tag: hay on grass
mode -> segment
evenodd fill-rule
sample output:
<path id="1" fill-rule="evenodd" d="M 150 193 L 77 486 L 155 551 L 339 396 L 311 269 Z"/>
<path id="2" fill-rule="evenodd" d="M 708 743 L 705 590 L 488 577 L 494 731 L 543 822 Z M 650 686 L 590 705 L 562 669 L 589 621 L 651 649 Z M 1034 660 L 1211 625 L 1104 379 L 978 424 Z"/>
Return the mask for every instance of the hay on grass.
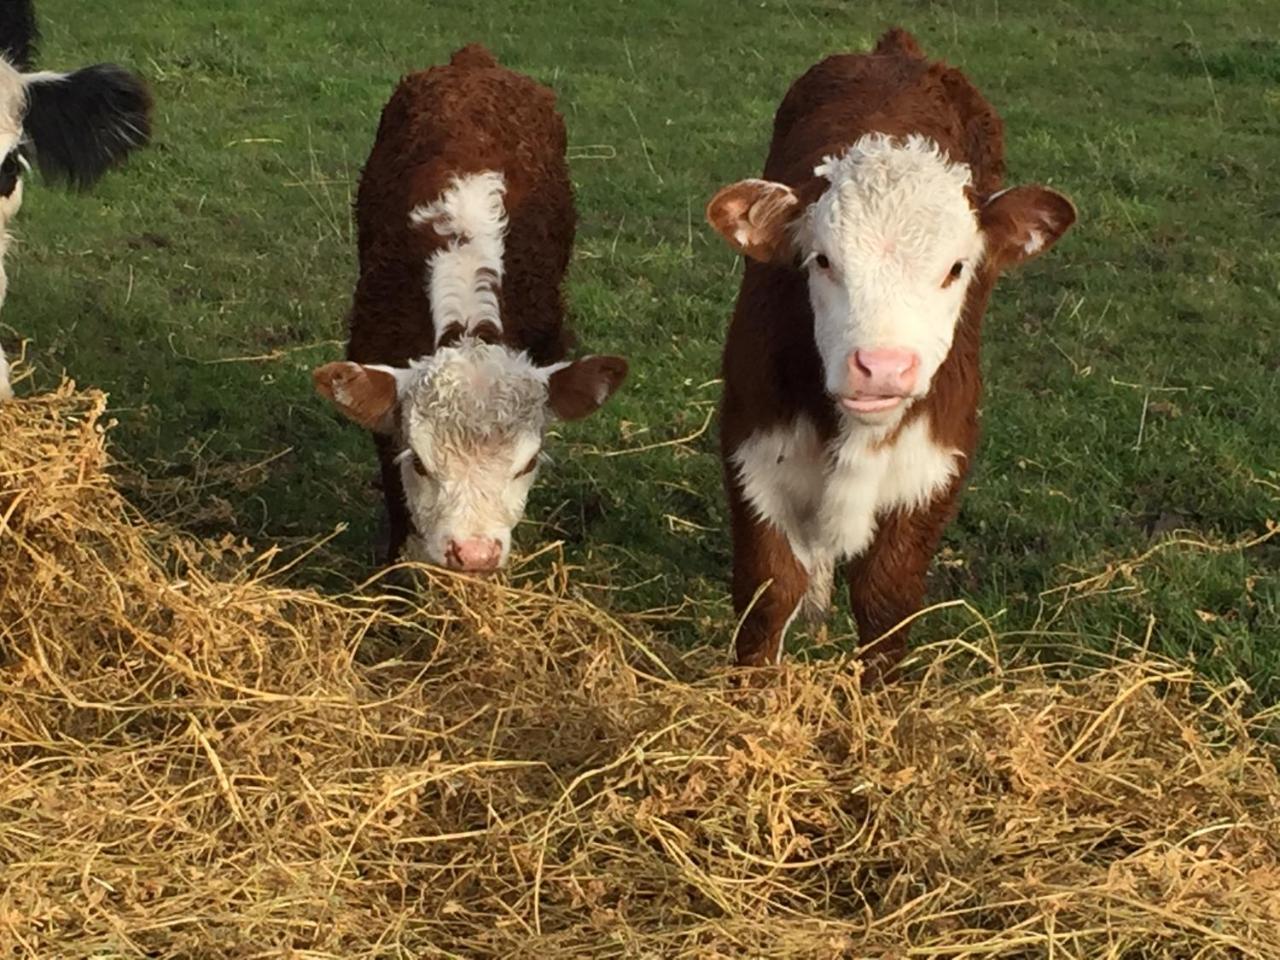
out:
<path id="1" fill-rule="evenodd" d="M 1259 738 L 1237 690 L 1211 687 L 1178 665 L 1142 655 L 1070 675 L 1030 663 L 1000 664 L 993 644 L 941 643 L 923 649 L 911 680 L 864 695 L 847 663 L 787 664 L 745 690 L 715 668 L 722 650 L 675 651 L 568 594 L 556 570 L 540 591 L 421 572 L 429 589 L 413 602 L 376 580 L 340 597 L 288 587 L 275 557 L 186 537 L 140 518 L 113 486 L 105 444 L 103 395 L 67 388 L 0 408 L 0 947 L 10 956 L 43 958 L 832 957 L 1280 957 L 1280 790 L 1275 749 Z"/>

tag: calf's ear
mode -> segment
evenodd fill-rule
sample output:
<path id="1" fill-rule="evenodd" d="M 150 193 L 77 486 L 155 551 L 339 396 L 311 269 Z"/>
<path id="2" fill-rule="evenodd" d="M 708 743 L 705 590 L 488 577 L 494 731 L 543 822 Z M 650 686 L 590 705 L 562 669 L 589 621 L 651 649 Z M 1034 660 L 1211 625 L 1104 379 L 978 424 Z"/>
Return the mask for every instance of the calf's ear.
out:
<path id="1" fill-rule="evenodd" d="M 712 198 L 706 210 L 706 217 L 711 226 L 738 252 L 763 263 L 788 263 L 795 257 L 790 226 L 804 208 L 794 190 L 784 184 L 758 179 L 747 179 L 724 187 Z"/>
<path id="2" fill-rule="evenodd" d="M 332 401 L 345 416 L 361 426 L 378 433 L 392 433 L 395 426 L 395 411 L 399 401 L 399 372 L 390 368 L 347 362 L 333 362 L 313 370 L 313 381 L 318 393 Z"/>
<path id="3" fill-rule="evenodd" d="M 980 209 L 980 223 L 986 236 L 987 258 L 1000 268 L 1018 263 L 1043 253 L 1056 243 L 1076 220 L 1076 209 L 1067 197 L 1044 186 L 1032 185 L 1011 188 L 992 195 Z"/>
<path id="4" fill-rule="evenodd" d="M 628 373 L 628 363 L 625 358 L 616 356 L 590 356 L 555 368 L 548 378 L 549 397 L 548 404 L 555 416 L 562 420 L 575 420 L 583 418 L 596 411 L 620 386 Z"/>

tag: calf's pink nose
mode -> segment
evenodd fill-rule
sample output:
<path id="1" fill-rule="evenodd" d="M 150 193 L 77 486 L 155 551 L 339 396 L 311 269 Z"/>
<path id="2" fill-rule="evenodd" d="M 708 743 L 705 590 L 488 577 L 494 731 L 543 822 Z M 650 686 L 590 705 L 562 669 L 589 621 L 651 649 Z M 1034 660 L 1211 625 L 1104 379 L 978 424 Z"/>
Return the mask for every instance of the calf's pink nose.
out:
<path id="1" fill-rule="evenodd" d="M 878 348 L 866 350 L 861 349 L 853 351 L 848 358 L 850 391 L 856 396 L 909 396 L 916 383 L 920 357 L 912 350 L 901 348 Z"/>
<path id="2" fill-rule="evenodd" d="M 448 566 L 454 569 L 469 572 L 489 571 L 497 568 L 501 559 L 502 545 L 497 539 L 486 537 L 475 537 L 460 541 L 449 539 L 445 555 Z"/>

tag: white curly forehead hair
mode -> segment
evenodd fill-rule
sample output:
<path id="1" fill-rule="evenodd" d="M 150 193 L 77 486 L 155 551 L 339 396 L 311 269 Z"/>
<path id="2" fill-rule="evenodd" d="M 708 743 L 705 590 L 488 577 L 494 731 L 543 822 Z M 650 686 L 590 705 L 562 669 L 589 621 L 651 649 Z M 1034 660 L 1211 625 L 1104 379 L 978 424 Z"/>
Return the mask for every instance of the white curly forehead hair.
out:
<path id="1" fill-rule="evenodd" d="M 412 447 L 431 445 L 433 452 L 466 454 L 475 448 L 499 445 L 527 432 L 541 435 L 549 419 L 547 373 L 533 364 L 526 355 L 502 346 L 466 339 L 455 347 L 442 349 L 433 356 L 412 364 L 410 369 L 420 374 L 407 389 L 402 410 L 402 438 Z"/>
<path id="2" fill-rule="evenodd" d="M 395 437 L 402 449 L 396 457 L 404 498 L 416 535 L 409 540 L 412 553 L 428 562 L 468 570 L 483 570 L 501 566 L 509 556 L 512 529 L 521 518 L 539 463 L 544 433 L 551 420 L 576 420 L 598 409 L 624 380 L 628 366 L 622 357 L 597 356 L 541 367 L 518 349 L 469 337 L 402 368 L 346 362 L 328 364 L 314 371 L 316 388 L 350 418 L 375 432 Z"/>

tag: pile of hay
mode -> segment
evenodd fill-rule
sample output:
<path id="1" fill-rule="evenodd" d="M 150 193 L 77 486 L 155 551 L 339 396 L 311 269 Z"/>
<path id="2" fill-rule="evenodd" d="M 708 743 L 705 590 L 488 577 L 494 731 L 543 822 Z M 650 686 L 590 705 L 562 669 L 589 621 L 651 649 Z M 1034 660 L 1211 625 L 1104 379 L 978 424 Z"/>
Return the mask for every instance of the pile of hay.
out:
<path id="1" fill-rule="evenodd" d="M 0 407 L 0 945 L 8 956 L 48 958 L 807 957 L 1280 957 L 1280 786 L 1276 755 L 1238 705 L 1240 691 L 1210 688 L 1179 666 L 1151 658 L 1115 662 L 1072 679 L 1032 665 L 999 664 L 992 644 L 941 644 L 924 649 L 911 681 L 863 696 L 846 664 L 780 667 L 762 687 L 739 689 L 717 668 L 722 649 L 676 654 L 548 582 L 545 593 L 436 577 L 420 607 L 374 582 L 342 598 L 287 588 L 264 559 L 147 524 L 119 496 L 106 469 L 102 394 L 70 389 Z"/>

